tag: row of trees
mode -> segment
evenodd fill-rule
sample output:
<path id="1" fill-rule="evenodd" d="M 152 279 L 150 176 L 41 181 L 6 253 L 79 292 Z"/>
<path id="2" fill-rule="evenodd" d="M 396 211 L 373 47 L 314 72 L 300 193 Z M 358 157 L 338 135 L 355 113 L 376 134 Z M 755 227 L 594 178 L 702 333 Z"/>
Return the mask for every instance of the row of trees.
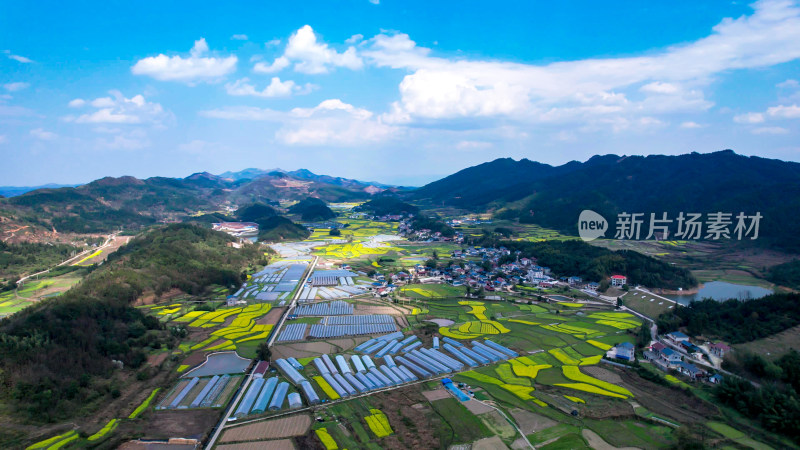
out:
<path id="1" fill-rule="evenodd" d="M 411 227 L 416 230 L 428 229 L 432 232 L 440 232 L 445 237 L 453 237 L 455 234 L 455 230 L 444 222 L 440 217 L 426 217 L 422 215 L 416 215 L 411 222 Z"/>
<path id="2" fill-rule="evenodd" d="M 774 294 L 758 299 L 743 301 L 732 299 L 722 302 L 710 299 L 693 302 L 686 307 L 677 308 L 660 316 L 657 320 L 658 329 L 666 332 L 686 328 L 690 335 L 701 335 L 718 338 L 733 344 L 747 342 L 771 335 L 800 324 L 800 294 Z"/>
<path id="3" fill-rule="evenodd" d="M 726 377 L 723 381 L 715 390 L 715 397 L 724 404 L 735 409 L 747 417 L 760 422 L 765 429 L 785 435 L 800 443 L 800 429 L 797 425 L 800 421 L 800 404 L 797 391 L 794 386 L 769 383 L 759 387 L 755 387 L 748 381 L 734 377 Z"/>

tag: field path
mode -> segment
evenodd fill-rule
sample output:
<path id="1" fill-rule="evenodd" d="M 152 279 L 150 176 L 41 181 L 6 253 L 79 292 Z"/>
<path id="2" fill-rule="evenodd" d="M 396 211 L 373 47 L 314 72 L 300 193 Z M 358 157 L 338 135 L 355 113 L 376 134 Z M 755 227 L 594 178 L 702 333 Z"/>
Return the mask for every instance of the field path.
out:
<path id="1" fill-rule="evenodd" d="M 582 432 L 583 437 L 585 438 L 591 448 L 595 450 L 642 450 L 637 447 L 623 447 L 621 448 L 612 446 L 600 437 L 598 434 L 591 430 L 587 429 L 583 429 Z"/>

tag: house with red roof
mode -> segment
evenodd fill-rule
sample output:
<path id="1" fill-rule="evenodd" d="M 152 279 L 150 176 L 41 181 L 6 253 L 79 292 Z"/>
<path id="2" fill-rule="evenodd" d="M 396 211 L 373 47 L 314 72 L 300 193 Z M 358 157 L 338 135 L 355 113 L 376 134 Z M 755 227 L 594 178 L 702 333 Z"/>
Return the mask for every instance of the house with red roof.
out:
<path id="1" fill-rule="evenodd" d="M 627 284 L 627 277 L 623 275 L 612 275 L 611 278 L 611 285 L 614 286 L 618 286 L 620 287 L 626 284 Z"/>

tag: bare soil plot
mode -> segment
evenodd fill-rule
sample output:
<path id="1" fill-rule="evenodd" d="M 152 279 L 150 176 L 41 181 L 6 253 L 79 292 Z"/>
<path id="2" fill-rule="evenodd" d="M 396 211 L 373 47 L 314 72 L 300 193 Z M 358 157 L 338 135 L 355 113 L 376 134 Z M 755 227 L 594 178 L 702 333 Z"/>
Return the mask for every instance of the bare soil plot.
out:
<path id="1" fill-rule="evenodd" d="M 622 385 L 629 389 L 634 395 L 634 399 L 643 406 L 655 414 L 679 423 L 705 423 L 709 417 L 713 417 L 719 414 L 717 407 L 693 395 L 684 392 L 678 387 L 665 387 L 643 379 L 634 373 L 624 370 L 615 371 L 623 381 Z"/>
<path id="2" fill-rule="evenodd" d="M 439 389 L 427 391 L 423 391 L 422 393 L 428 401 L 434 401 L 449 398 L 452 396 L 444 389 L 439 387 Z"/>
<path id="3" fill-rule="evenodd" d="M 492 436 L 492 437 L 481 439 L 473 443 L 471 447 L 472 450 L 505 450 L 509 448 L 506 446 L 499 436 Z"/>
<path id="4" fill-rule="evenodd" d="M 145 424 L 141 425 L 141 430 L 145 430 L 146 437 L 149 439 L 168 439 L 172 437 L 177 437 L 201 439 L 215 426 L 221 414 L 220 410 L 202 409 L 191 409 L 187 410 L 169 410 L 157 411 L 151 415 Z M 136 425 L 132 422 L 126 423 L 123 420 L 124 425 Z"/>
<path id="5" fill-rule="evenodd" d="M 370 397 L 370 403 L 385 413 L 395 433 L 384 438 L 381 442 L 381 446 L 388 449 L 405 448 L 440 448 L 440 440 L 434 423 L 439 417 L 432 414 L 433 410 L 430 405 L 421 394 L 418 386 L 409 386 L 377 394 Z M 423 409 L 413 406 L 423 402 Z"/>
<path id="6" fill-rule="evenodd" d="M 220 440 L 221 443 L 239 442 L 243 442 L 259 440 L 284 438 L 303 435 L 307 433 L 310 427 L 312 419 L 310 415 L 306 414 L 299 414 L 277 419 L 262 421 L 226 429 Z"/>
<path id="7" fill-rule="evenodd" d="M 517 432 L 498 411 L 492 410 L 479 416 L 490 431 L 497 437 L 504 439 L 510 439 L 517 435 Z M 503 447 L 483 447 L 486 448 L 507 448 L 503 443 Z M 482 441 L 477 441 L 473 446 L 474 450 L 476 443 Z M 491 445 L 489 442 L 487 445 Z"/>
<path id="8" fill-rule="evenodd" d="M 169 354 L 168 352 L 163 352 L 157 354 L 148 356 L 147 361 L 148 364 L 154 367 L 158 366 L 165 361 Z"/>
<path id="9" fill-rule="evenodd" d="M 509 411 L 513 419 L 517 424 L 520 429 L 526 435 L 557 425 L 557 422 L 545 416 L 539 415 L 526 410 L 516 408 Z"/>
<path id="10" fill-rule="evenodd" d="M 601 438 L 598 434 L 591 430 L 587 429 L 583 429 L 582 434 L 584 438 L 587 442 L 590 447 L 595 450 L 641 450 L 637 447 L 616 447 L 609 444 Z"/>
<path id="11" fill-rule="evenodd" d="M 524 439 L 520 437 L 521 438 L 519 438 L 512 442 L 510 448 L 513 450 L 526 450 L 530 449 L 528 442 Z"/>
<path id="12" fill-rule="evenodd" d="M 263 325 L 267 324 L 276 325 L 278 322 L 285 309 L 283 306 L 278 308 L 273 308 L 264 316 L 257 319 L 255 323 Z"/>
<path id="13" fill-rule="evenodd" d="M 471 412 L 474 414 L 482 414 L 494 411 L 494 409 L 487 405 L 483 403 L 473 399 L 463 402 L 459 402 L 463 405 Z"/>
<path id="14" fill-rule="evenodd" d="M 589 375 L 612 384 L 618 385 L 622 383 L 622 378 L 616 373 L 599 366 L 585 366 L 580 369 L 588 375 Z"/>
<path id="15" fill-rule="evenodd" d="M 317 356 L 322 354 L 339 353 L 352 349 L 360 343 L 371 338 L 368 336 L 359 336 L 350 338 L 334 339 L 323 341 L 314 341 L 275 345 L 272 350 L 274 358 L 286 358 L 290 357 L 301 358 Z"/>
<path id="16" fill-rule="evenodd" d="M 122 246 L 128 243 L 132 237 L 130 236 L 115 236 L 109 244 L 108 246 L 104 247 L 98 255 L 89 259 L 81 261 L 83 258 L 78 259 L 73 265 L 78 265 L 78 261 L 82 265 L 86 266 L 99 263 L 106 260 L 110 254 L 115 252 Z M 91 255 L 92 251 L 88 254 Z"/>
<path id="17" fill-rule="evenodd" d="M 187 366 L 193 367 L 197 366 L 205 362 L 206 358 L 206 354 L 201 351 L 193 351 L 180 363 Z"/>
<path id="18" fill-rule="evenodd" d="M 261 441 L 235 444 L 231 444 L 216 446 L 215 448 L 219 450 L 293 450 L 296 448 L 292 440 L 288 439 L 281 439 L 279 440 Z"/>
<path id="19" fill-rule="evenodd" d="M 353 311 L 357 314 L 378 314 L 401 315 L 406 310 L 403 308 L 391 306 L 384 304 L 372 304 L 356 303 Z"/>

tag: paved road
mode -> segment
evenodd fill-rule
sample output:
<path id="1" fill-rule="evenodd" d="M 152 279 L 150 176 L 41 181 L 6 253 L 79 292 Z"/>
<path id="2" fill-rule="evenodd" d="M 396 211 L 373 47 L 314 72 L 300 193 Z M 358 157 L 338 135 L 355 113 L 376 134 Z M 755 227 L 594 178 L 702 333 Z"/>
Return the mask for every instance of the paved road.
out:
<path id="1" fill-rule="evenodd" d="M 99 247 L 95 248 L 91 248 L 84 251 L 46 270 L 32 274 L 26 276 L 19 279 L 17 283 L 20 284 L 29 279 L 49 272 L 55 268 L 66 265 L 80 258 L 89 252 L 94 251 L 100 250 L 109 246 L 114 239 L 118 233 L 114 233 L 109 235 L 103 245 Z"/>
<path id="2" fill-rule="evenodd" d="M 205 449 L 210 450 L 215 444 L 217 439 L 228 423 L 228 420 L 233 412 L 235 407 L 239 402 L 249 386 L 253 378 L 254 373 L 251 371 L 235 397 L 229 404 L 221 419 L 205 447 Z M 268 346 L 272 346 L 288 314 L 295 306 L 303 287 L 313 272 L 315 266 L 319 258 L 315 256 L 311 264 L 309 264 L 299 284 L 299 287 L 294 295 L 290 304 L 282 315 L 278 323 L 274 328 L 274 331 L 268 341 Z M 236 422 L 238 425 L 242 422 Z M 297 410 L 292 411 L 297 413 Z"/>
<path id="3" fill-rule="evenodd" d="M 240 388 L 235 397 L 229 404 L 221 420 L 218 424 L 209 440 L 209 441 L 205 448 L 206 450 L 210 450 L 214 446 L 217 439 L 218 439 L 235 407 L 239 402 L 253 379 L 253 371 L 251 371 Z"/>

